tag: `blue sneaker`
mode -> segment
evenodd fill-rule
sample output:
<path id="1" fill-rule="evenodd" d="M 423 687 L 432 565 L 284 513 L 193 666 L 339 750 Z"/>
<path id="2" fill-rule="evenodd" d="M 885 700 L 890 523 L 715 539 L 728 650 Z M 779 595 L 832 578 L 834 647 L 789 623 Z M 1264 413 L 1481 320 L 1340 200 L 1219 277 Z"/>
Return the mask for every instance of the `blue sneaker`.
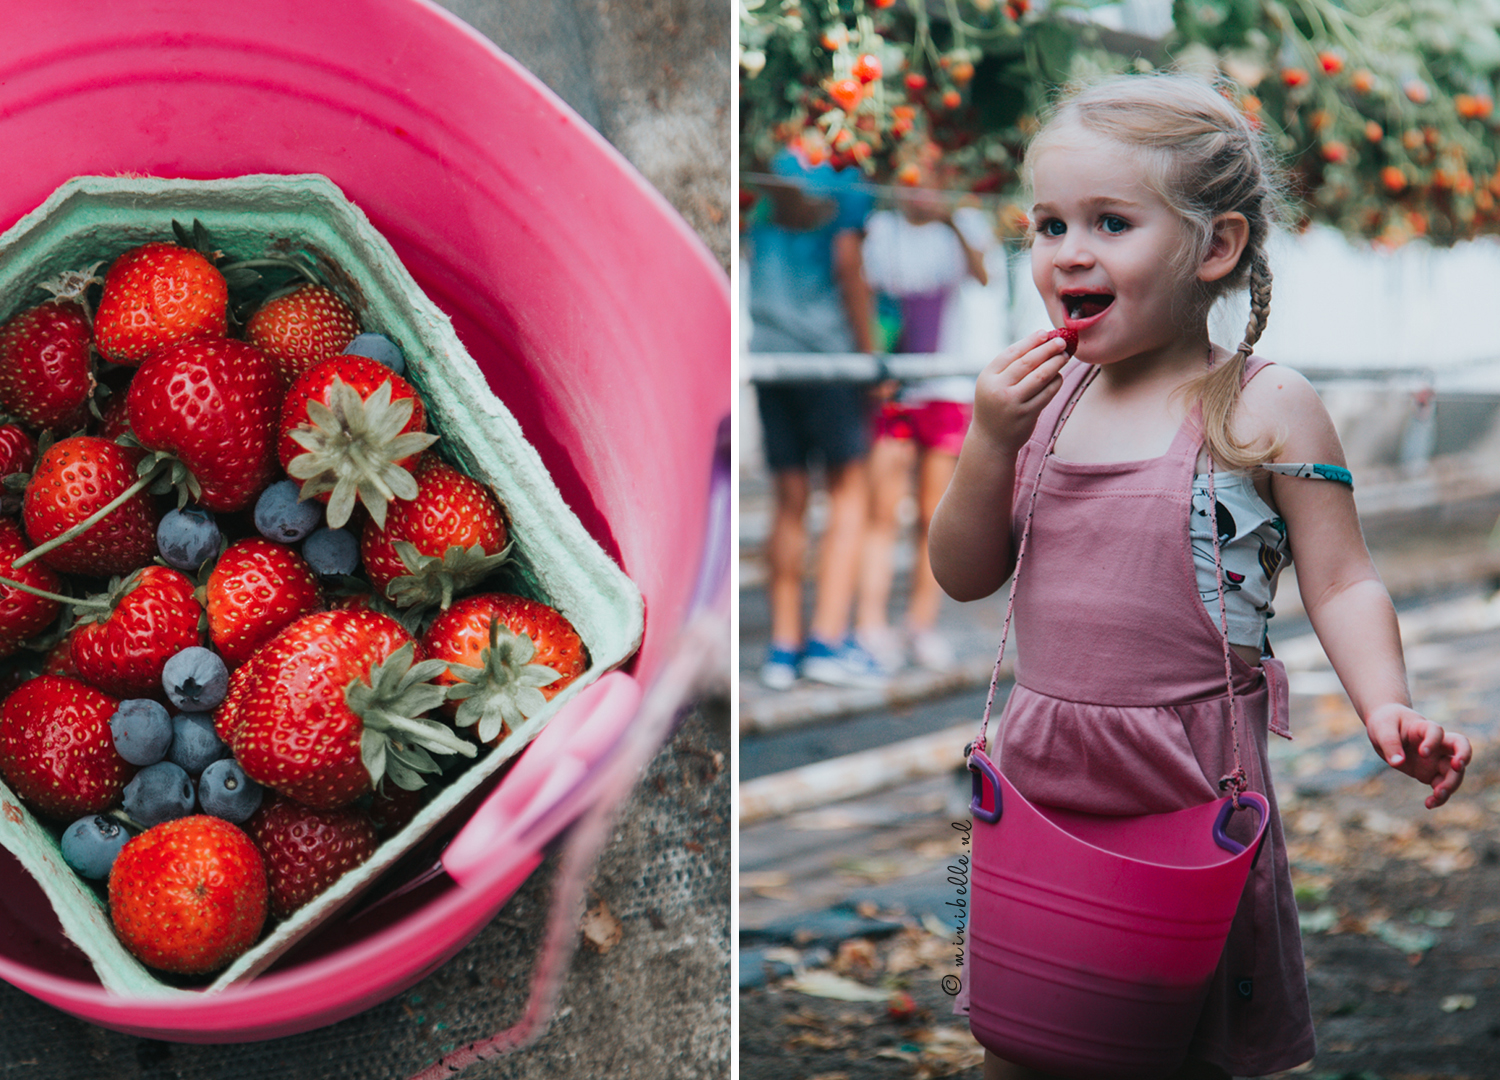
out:
<path id="1" fill-rule="evenodd" d="M 760 670 L 759 677 L 762 684 L 770 689 L 779 691 L 788 689 L 798 680 L 800 658 L 797 650 L 781 646 L 772 645 Z"/>
<path id="2" fill-rule="evenodd" d="M 801 668 L 802 675 L 806 678 L 836 686 L 868 688 L 880 687 L 886 682 L 887 674 L 873 656 L 851 639 L 837 646 L 815 639 L 809 639 L 804 649 Z"/>

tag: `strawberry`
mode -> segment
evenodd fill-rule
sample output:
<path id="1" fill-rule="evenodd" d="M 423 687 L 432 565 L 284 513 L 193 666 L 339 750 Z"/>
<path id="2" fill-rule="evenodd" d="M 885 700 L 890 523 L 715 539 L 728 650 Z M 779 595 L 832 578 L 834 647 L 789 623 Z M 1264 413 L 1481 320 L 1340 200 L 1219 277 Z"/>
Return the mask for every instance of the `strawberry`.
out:
<path id="1" fill-rule="evenodd" d="M 127 406 L 131 428 L 140 445 L 162 457 L 173 456 L 188 473 L 183 479 L 195 500 L 208 510 L 229 511 L 248 507 L 275 476 L 274 442 L 283 386 L 272 362 L 251 345 L 222 338 L 188 342 L 163 348 L 143 364 L 130 383 Z"/>
<path id="2" fill-rule="evenodd" d="M 1060 338 L 1064 343 L 1066 352 L 1071 355 L 1075 353 L 1079 342 L 1079 334 L 1077 330 L 1067 327 L 1053 329 L 1045 336 L 1044 340 L 1049 340 L 1053 338 Z"/>
<path id="3" fill-rule="evenodd" d="M 324 607 L 322 589 L 313 571 L 297 551 L 258 536 L 237 541 L 225 550 L 208 576 L 206 602 L 211 644 L 231 667 L 245 662 L 255 650 L 295 620 Z"/>
<path id="4" fill-rule="evenodd" d="M 43 598 L 6 584 L 0 579 L 0 657 L 12 655 L 21 642 L 45 630 L 55 619 L 62 606 L 57 600 Z M 61 585 L 59 575 L 44 564 L 33 563 L 18 570 L 11 568 L 15 560 L 29 548 L 19 523 L 9 518 L 0 518 L 0 577 L 52 593 L 57 593 Z"/>
<path id="5" fill-rule="evenodd" d="M 220 818 L 196 814 L 160 824 L 131 839 L 119 853 L 109 875 L 108 889 L 111 915 L 119 939 L 133 955 L 152 968 L 188 975 L 206 974 L 226 967 L 255 944 L 267 919 L 269 883 L 260 851 L 242 829 Z"/>
<path id="6" fill-rule="evenodd" d="M 331 610 L 301 617 L 260 648 L 245 666 L 251 669 L 235 703 L 232 750 L 248 776 L 260 783 L 315 809 L 333 809 L 349 804 L 388 776 L 401 787 L 419 787 L 425 782 L 420 774 L 440 771 L 429 752 L 475 754 L 473 746 L 442 724 L 422 717 L 443 701 L 443 690 L 428 681 L 444 665 L 427 662 L 416 663 L 413 637 L 393 618 L 368 610 Z"/>
<path id="7" fill-rule="evenodd" d="M 10 475 L 29 473 L 34 464 L 37 450 L 37 443 L 23 428 L 14 423 L 0 423 L 0 479 Z"/>
<path id="8" fill-rule="evenodd" d="M 384 529 L 370 519 L 362 530 L 361 559 L 374 588 L 403 606 L 436 602 L 446 609 L 455 593 L 470 589 L 505 561 L 508 532 L 502 505 L 488 488 L 429 453 L 422 454 L 412 471 L 418 487 L 413 499 L 394 502 L 388 508 Z"/>
<path id="9" fill-rule="evenodd" d="M 223 337 L 227 329 L 228 287 L 223 275 L 206 256 L 190 248 L 167 242 L 148 242 L 122 254 L 108 269 L 95 318 L 95 339 L 102 356 L 115 363 L 136 366 L 168 345 L 183 341 Z"/>
<path id="10" fill-rule="evenodd" d="M 367 814 L 352 807 L 330 810 L 317 810 L 288 799 L 277 799 L 259 809 L 244 826 L 264 857 L 270 892 L 271 914 L 283 919 L 329 888 L 346 873 L 368 860 L 378 845 L 375 826 Z"/>
<path id="11" fill-rule="evenodd" d="M 423 654 L 448 666 L 434 681 L 449 688 L 449 706 L 459 727 L 476 726 L 479 742 L 491 746 L 588 669 L 587 650 L 575 629 L 561 613 L 544 603 L 505 593 L 481 593 L 456 601 L 435 619 L 421 640 Z"/>
<path id="12" fill-rule="evenodd" d="M 137 487 L 136 466 L 141 454 L 99 437 L 81 435 L 61 439 L 43 452 L 23 494 L 23 514 L 26 531 L 34 546 L 57 544 L 39 555 L 42 562 L 60 572 L 105 577 L 127 573 L 150 562 L 156 551 L 155 532 L 159 517 L 155 501 L 145 489 Z M 79 535 L 62 542 L 55 542 L 124 495 L 124 502 Z"/>
<path id="13" fill-rule="evenodd" d="M 369 816 L 379 836 L 389 836 L 398 832 L 411 822 L 426 803 L 429 793 L 427 788 L 408 790 L 390 783 L 376 790 L 372 796 L 368 809 Z"/>
<path id="14" fill-rule="evenodd" d="M 426 431 L 425 407 L 413 386 L 386 366 L 366 357 L 343 355 L 323 360 L 305 372 L 289 388 L 282 408 L 277 455 L 288 475 L 303 482 L 302 497 L 316 497 L 328 503 L 327 524 L 336 529 L 347 523 L 357 498 L 369 510 L 373 520 L 383 527 L 389 500 L 414 498 L 418 487 L 409 470 L 417 455 L 437 439 Z"/>
<path id="15" fill-rule="evenodd" d="M 83 306 L 70 300 L 52 300 L 17 313 L 0 326 L 0 406 L 37 429 L 72 429 L 82 426 L 86 404 L 95 384 L 91 358 L 91 329 Z"/>
<path id="16" fill-rule="evenodd" d="M 131 431 L 128 410 L 128 394 L 124 392 L 111 393 L 104 401 L 95 427 L 92 433 L 115 442 Z"/>
<path id="17" fill-rule="evenodd" d="M 266 301 L 246 323 L 245 338 L 270 356 L 288 385 L 317 362 L 340 353 L 361 331 L 355 312 L 332 290 L 320 284 L 306 284 L 297 287 L 290 292 Z"/>
<path id="18" fill-rule="evenodd" d="M 124 788 L 136 770 L 117 753 L 108 723 L 120 700 L 79 680 L 57 675 L 40 675 L 25 682 L 0 705 L 0 772 L 18 796 L 42 816 L 70 821 L 87 814 L 100 813 L 119 802 Z"/>
<path id="19" fill-rule="evenodd" d="M 80 678 L 120 698 L 159 697 L 162 692 L 162 667 L 181 649 L 200 644 L 203 609 L 195 595 L 195 583 L 179 570 L 153 563 L 116 582 L 108 594 L 86 607 L 72 636 L 71 657 Z"/>
<path id="20" fill-rule="evenodd" d="M 247 663 L 231 669 L 225 697 L 213 712 L 213 720 L 215 731 L 222 742 L 232 747 L 238 734 L 239 722 L 239 704 L 251 683 L 252 669 Z"/>

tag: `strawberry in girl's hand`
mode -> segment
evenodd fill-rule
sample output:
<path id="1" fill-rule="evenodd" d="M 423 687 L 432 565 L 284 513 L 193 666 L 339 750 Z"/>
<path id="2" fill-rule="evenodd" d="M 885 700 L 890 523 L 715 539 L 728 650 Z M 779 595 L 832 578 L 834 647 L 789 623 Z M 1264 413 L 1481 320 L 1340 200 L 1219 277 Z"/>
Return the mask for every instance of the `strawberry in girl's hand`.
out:
<path id="1" fill-rule="evenodd" d="M 360 326 L 353 310 L 335 292 L 323 285 L 307 284 L 263 304 L 247 322 L 245 328 L 245 338 L 267 354 L 289 384 L 317 362 L 340 353 L 360 332 Z"/>
<path id="2" fill-rule="evenodd" d="M 483 593 L 458 600 L 436 618 L 422 639 L 423 654 L 448 666 L 435 681 L 448 687 L 449 706 L 459 727 L 477 726 L 477 738 L 491 746 L 583 673 L 588 667 L 587 650 L 573 626 L 561 613 L 543 603 L 511 594 Z"/>
<path id="3" fill-rule="evenodd" d="M 190 248 L 170 243 L 152 241 L 120 255 L 107 272 L 94 326 L 97 346 L 106 359 L 118 364 L 138 365 L 166 346 L 182 341 L 223 337 L 226 333 L 228 288 L 223 275 L 206 256 Z"/>
<path id="4" fill-rule="evenodd" d="M 400 787 L 422 787 L 422 774 L 440 771 L 429 752 L 475 756 L 474 746 L 445 725 L 423 717 L 443 702 L 444 690 L 429 681 L 445 666 L 435 662 L 415 662 L 415 641 L 395 619 L 372 611 L 343 609 L 309 614 L 288 626 L 250 658 L 241 685 L 234 686 L 232 749 L 248 776 L 265 786 L 317 810 L 346 806 L 388 776 Z"/>
<path id="5" fill-rule="evenodd" d="M 369 511 L 372 519 L 383 527 L 390 500 L 415 498 L 417 485 L 409 470 L 420 452 L 436 441 L 437 436 L 426 432 L 425 408 L 412 385 L 372 358 L 343 355 L 321 361 L 298 378 L 288 391 L 282 408 L 277 456 L 290 477 L 303 481 L 302 497 L 317 497 L 328 503 L 327 525 L 339 529 L 349 520 L 357 498 Z"/>
<path id="6" fill-rule="evenodd" d="M 206 974 L 226 967 L 255 944 L 265 923 L 268 906 L 268 878 L 260 851 L 243 830 L 221 818 L 196 814 L 159 824 L 127 842 L 111 869 L 108 886 L 111 916 L 118 936 L 129 951 L 149 967 L 181 974 Z"/>
<path id="7" fill-rule="evenodd" d="M 220 556 L 209 575 L 205 593 L 210 641 L 231 668 L 248 660 L 255 650 L 297 619 L 323 608 L 322 588 L 307 562 L 293 549 L 256 536 L 231 544 Z"/>
<path id="8" fill-rule="evenodd" d="M 162 671 L 167 661 L 183 649 L 200 644 L 203 608 L 195 595 L 195 583 L 180 571 L 153 563 L 118 581 L 107 595 L 82 606 L 82 614 L 72 637 L 71 656 L 80 678 L 120 698 L 159 697 L 162 691 Z"/>
<path id="9" fill-rule="evenodd" d="M 19 797 L 37 812 L 50 818 L 71 821 L 88 814 L 100 813 L 119 802 L 125 786 L 137 771 L 116 751 L 108 722 L 118 708 L 119 700 L 86 683 L 65 676 L 40 675 L 23 683 L 0 704 L 0 772 Z"/>
<path id="10" fill-rule="evenodd" d="M 21 642 L 42 632 L 55 620 L 62 606 L 57 600 L 44 598 L 6 584 L 0 580 L 0 658 L 13 654 Z M 16 571 L 13 562 L 29 548 L 19 523 L 9 518 L 0 518 L 0 577 L 37 589 L 56 594 L 61 586 L 60 576 L 44 564 L 34 562 Z"/>
<path id="11" fill-rule="evenodd" d="M 1053 338 L 1059 338 L 1064 342 L 1066 352 L 1070 355 L 1075 354 L 1079 341 L 1079 334 L 1077 330 L 1066 327 L 1054 329 L 1047 334 L 1044 340 L 1049 340 Z"/>
<path id="12" fill-rule="evenodd" d="M 70 300 L 52 300 L 14 315 L 0 327 L 0 408 L 39 429 L 75 429 L 82 426 L 86 404 L 95 384 L 90 352 L 91 330 L 83 306 Z"/>
<path id="13" fill-rule="evenodd" d="M 384 529 L 370 519 L 362 531 L 361 559 L 375 589 L 400 605 L 438 604 L 446 610 L 454 595 L 475 586 L 506 560 L 508 532 L 502 505 L 488 488 L 429 453 L 422 454 L 412 471 L 418 487 L 414 498 L 394 502 L 388 507 Z"/>
<path id="14" fill-rule="evenodd" d="M 332 810 L 317 810 L 282 797 L 259 809 L 244 826 L 261 851 L 267 871 L 272 914 L 279 919 L 287 917 L 333 885 L 343 875 L 368 860 L 378 845 L 375 827 L 367 814 L 352 807 Z"/>
<path id="15" fill-rule="evenodd" d="M 140 366 L 128 389 L 128 417 L 136 439 L 145 449 L 174 457 L 187 472 L 182 478 L 198 503 L 213 512 L 247 508 L 275 476 L 274 442 L 284 386 L 272 362 L 254 346 L 222 338 L 182 343 L 162 349 Z"/>
<path id="16" fill-rule="evenodd" d="M 136 486 L 139 452 L 98 437 L 82 435 L 60 439 L 43 453 L 25 488 L 22 505 L 25 529 L 34 546 L 54 542 Z M 104 577 L 128 573 L 150 562 L 156 551 L 157 505 L 143 487 L 91 527 L 40 555 L 41 561 L 59 572 Z"/>

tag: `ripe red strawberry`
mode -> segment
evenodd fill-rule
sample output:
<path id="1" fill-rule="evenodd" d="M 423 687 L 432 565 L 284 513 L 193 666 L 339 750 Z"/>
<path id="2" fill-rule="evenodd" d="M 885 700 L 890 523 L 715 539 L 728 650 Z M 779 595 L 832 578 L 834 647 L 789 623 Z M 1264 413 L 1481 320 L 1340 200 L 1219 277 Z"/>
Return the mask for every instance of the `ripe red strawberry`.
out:
<path id="1" fill-rule="evenodd" d="M 104 357 L 112 362 L 136 366 L 168 345 L 188 340 L 222 337 L 226 334 L 228 290 L 223 274 L 203 255 L 187 247 L 165 242 L 149 242 L 124 253 L 111 266 L 106 275 L 94 327 L 97 346 Z"/>
<path id="2" fill-rule="evenodd" d="M 213 721 L 216 734 L 227 745 L 233 747 L 239 729 L 239 704 L 251 683 L 252 669 L 248 663 L 231 669 L 225 697 L 218 707 L 213 710 Z"/>
<path id="3" fill-rule="evenodd" d="M 268 907 L 267 875 L 261 853 L 242 829 L 220 818 L 195 814 L 159 824 L 128 841 L 115 861 L 108 882 L 111 916 L 118 936 L 129 951 L 149 967 L 181 974 L 206 974 L 226 967 L 255 944 L 264 925 Z"/>
<path id="4" fill-rule="evenodd" d="M 13 654 L 21 642 L 43 631 L 55 620 L 61 606 L 58 601 L 40 597 L 0 582 L 0 658 Z M 62 583 L 58 574 L 42 563 L 34 562 L 16 571 L 11 564 L 30 548 L 19 523 L 9 518 L 0 518 L 0 576 L 27 586 L 57 594 Z"/>
<path id="5" fill-rule="evenodd" d="M 1079 342 L 1079 334 L 1077 330 L 1066 327 L 1054 329 L 1047 334 L 1044 340 L 1059 338 L 1063 340 L 1066 352 L 1071 355 L 1075 353 Z"/>
<path id="6" fill-rule="evenodd" d="M 29 473 L 35 462 L 37 447 L 36 441 L 22 428 L 15 423 L 0 423 L 0 478 L 19 473 Z"/>
<path id="7" fill-rule="evenodd" d="M 361 560 L 375 589 L 404 606 L 436 602 L 446 609 L 455 594 L 474 586 L 504 561 L 508 534 L 503 507 L 491 490 L 429 453 L 422 454 L 412 471 L 417 483 L 417 494 L 411 499 L 391 502 L 383 529 L 370 519 L 362 531 Z"/>
<path id="8" fill-rule="evenodd" d="M 372 796 L 368 810 L 369 816 L 376 829 L 378 835 L 383 837 L 393 835 L 412 821 L 426 803 L 429 793 L 427 788 L 409 790 L 389 783 L 376 790 Z"/>
<path id="9" fill-rule="evenodd" d="M 244 342 L 219 339 L 171 345 L 152 356 L 133 377 L 128 393 L 130 426 L 143 448 L 173 454 L 191 474 L 189 489 L 201 506 L 217 512 L 247 508 L 275 476 L 274 443 L 283 387 L 273 364 L 258 350 Z"/>
<path id="10" fill-rule="evenodd" d="M 361 331 L 355 312 L 335 292 L 323 285 L 307 284 L 263 304 L 247 322 L 245 328 L 245 339 L 260 348 L 272 359 L 288 385 L 317 362 L 340 353 Z"/>
<path id="11" fill-rule="evenodd" d="M 307 615 L 293 623 L 255 653 L 247 666 L 251 668 L 234 710 L 238 722 L 231 747 L 247 775 L 263 785 L 317 810 L 346 806 L 387 775 L 401 787 L 418 787 L 424 782 L 420 774 L 439 771 L 428 751 L 473 755 L 474 747 L 441 723 L 422 717 L 442 702 L 443 690 L 428 681 L 442 664 L 414 663 L 415 641 L 395 619 L 369 610 L 333 610 Z"/>
<path id="12" fill-rule="evenodd" d="M 26 532 L 35 547 L 52 541 L 103 509 L 137 483 L 136 466 L 142 455 L 103 438 L 81 435 L 60 439 L 42 454 L 23 494 L 23 514 Z M 159 516 L 155 500 L 144 488 L 83 533 L 40 555 L 41 561 L 59 572 L 105 577 L 127 573 L 148 563 L 156 553 L 155 534 Z"/>
<path id="13" fill-rule="evenodd" d="M 86 814 L 99 813 L 115 805 L 136 770 L 117 753 L 108 723 L 120 703 L 117 699 L 79 680 L 57 675 L 40 675 L 23 683 L 0 705 L 0 771 L 16 794 L 34 810 L 47 817 L 70 821 Z"/>
<path id="14" fill-rule="evenodd" d="M 315 574 L 296 550 L 256 536 L 238 541 L 226 548 L 210 573 L 205 593 L 211 643 L 230 667 L 243 663 L 262 645 L 295 620 L 323 608 L 323 592 Z"/>
<path id="15" fill-rule="evenodd" d="M 182 649 L 200 644 L 203 608 L 195 595 L 195 583 L 179 570 L 153 563 L 120 580 L 94 607 L 85 607 L 72 637 L 71 655 L 75 668 L 82 679 L 120 698 L 160 697 L 162 670 L 168 660 Z"/>
<path id="16" fill-rule="evenodd" d="M 244 826 L 264 857 L 270 892 L 271 912 L 276 918 L 285 918 L 328 889 L 346 873 L 368 860 L 378 845 L 375 827 L 367 814 L 352 807 L 330 810 L 317 810 L 280 797 L 259 808 Z"/>
<path id="17" fill-rule="evenodd" d="M 303 482 L 303 497 L 317 497 L 328 503 L 327 523 L 337 529 L 348 521 L 357 497 L 378 524 L 383 525 L 389 500 L 414 498 L 418 487 L 409 470 L 418 454 L 437 439 L 426 431 L 425 409 L 415 387 L 383 365 L 366 357 L 341 355 L 318 362 L 291 384 L 282 407 L 277 454 L 288 475 Z"/>
<path id="18" fill-rule="evenodd" d="M 477 726 L 478 741 L 491 746 L 583 673 L 588 667 L 587 649 L 571 623 L 557 610 L 541 602 L 505 593 L 481 593 L 457 601 L 437 617 L 422 638 L 423 655 L 451 666 L 434 680 L 450 687 L 448 707 L 459 727 Z"/>
<path id="19" fill-rule="evenodd" d="M 90 353 L 91 331 L 83 306 L 70 300 L 51 300 L 16 314 L 0 326 L 0 407 L 38 429 L 73 429 L 82 425 L 86 405 L 95 383 Z"/>

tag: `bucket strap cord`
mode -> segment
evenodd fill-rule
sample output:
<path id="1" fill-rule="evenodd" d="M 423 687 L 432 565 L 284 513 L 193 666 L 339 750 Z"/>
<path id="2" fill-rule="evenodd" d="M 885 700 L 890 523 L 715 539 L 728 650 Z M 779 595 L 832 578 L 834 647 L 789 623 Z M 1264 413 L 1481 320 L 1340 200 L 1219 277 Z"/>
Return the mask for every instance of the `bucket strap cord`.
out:
<path id="1" fill-rule="evenodd" d="M 978 739 L 964 748 L 966 761 L 974 748 L 988 750 L 987 731 L 1000 678 L 1001 669 L 1012 622 L 1015 595 L 1027 546 L 1046 461 L 1054 452 L 1058 436 L 1081 396 L 1101 369 L 1095 365 L 1078 385 L 1059 416 L 1037 468 L 1017 549 L 998 653 L 989 686 Z M 1229 709 L 1234 769 L 1219 781 L 1220 791 L 1232 791 L 1235 807 L 1239 806 L 1239 798 L 1249 787 L 1241 756 L 1238 725 L 1238 704 L 1234 686 L 1231 653 L 1228 637 L 1227 612 L 1220 540 L 1216 523 L 1211 522 L 1221 631 Z M 1210 505 L 1216 502 L 1213 460 L 1210 453 L 1208 464 Z"/>

